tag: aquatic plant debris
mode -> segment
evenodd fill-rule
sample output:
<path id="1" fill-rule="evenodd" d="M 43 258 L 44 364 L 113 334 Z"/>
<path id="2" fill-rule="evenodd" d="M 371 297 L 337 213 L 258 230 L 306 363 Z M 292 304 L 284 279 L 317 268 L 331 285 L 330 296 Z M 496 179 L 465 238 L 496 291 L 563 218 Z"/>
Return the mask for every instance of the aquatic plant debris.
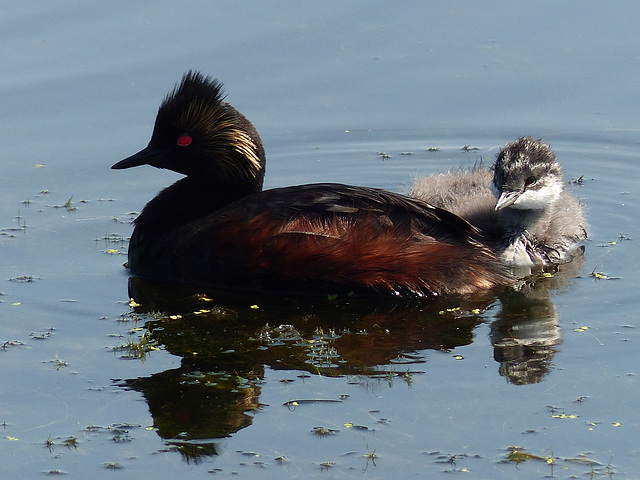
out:
<path id="1" fill-rule="evenodd" d="M 346 428 L 351 428 L 355 430 L 369 430 L 369 428 L 365 426 L 360 425 L 356 425 L 352 423 L 345 423 L 344 426 Z"/>
<path id="2" fill-rule="evenodd" d="M 597 280 L 616 280 L 621 278 L 622 277 L 614 276 L 609 276 L 606 274 L 602 272 L 596 272 L 595 270 L 591 272 L 590 276 L 596 279 Z"/>
<path id="3" fill-rule="evenodd" d="M 325 427 L 315 427 L 310 431 L 313 433 L 319 436 L 330 436 L 339 433 L 339 429 L 332 429 Z"/>
<path id="4" fill-rule="evenodd" d="M 299 400 L 293 400 L 285 402 L 282 406 L 297 406 L 305 404 L 320 403 L 342 403 L 342 400 L 332 399 L 303 399 Z"/>
<path id="5" fill-rule="evenodd" d="M 520 447 L 512 446 L 508 448 L 509 452 L 507 457 L 509 461 L 515 462 L 517 464 L 527 461 L 531 460 L 538 461 L 542 461 L 548 464 L 554 464 L 555 462 L 553 455 L 547 456 L 542 456 L 526 452 Z"/>

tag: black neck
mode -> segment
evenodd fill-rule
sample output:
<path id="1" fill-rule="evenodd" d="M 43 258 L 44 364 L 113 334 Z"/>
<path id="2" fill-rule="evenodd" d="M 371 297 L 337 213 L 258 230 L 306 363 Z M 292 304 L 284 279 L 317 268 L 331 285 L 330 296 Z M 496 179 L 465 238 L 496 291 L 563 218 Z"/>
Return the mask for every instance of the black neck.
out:
<path id="1" fill-rule="evenodd" d="M 209 182 L 204 182 L 194 178 L 186 177 L 176 182 L 163 190 L 147 204 L 139 216 L 135 221 L 136 229 L 141 229 L 147 232 L 157 230 L 165 233 L 211 213 L 236 200 L 261 190 L 253 185 L 213 185 Z"/>

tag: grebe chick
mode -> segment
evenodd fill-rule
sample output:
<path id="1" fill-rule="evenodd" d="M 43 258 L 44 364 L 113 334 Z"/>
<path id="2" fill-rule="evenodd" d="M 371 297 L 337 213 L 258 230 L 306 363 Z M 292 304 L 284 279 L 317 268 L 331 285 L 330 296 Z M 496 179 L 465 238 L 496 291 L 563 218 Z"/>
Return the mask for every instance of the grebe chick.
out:
<path id="1" fill-rule="evenodd" d="M 248 120 L 223 100 L 221 83 L 195 72 L 188 72 L 160 106 L 149 145 L 140 152 L 113 165 L 114 170 L 146 164 L 173 170 L 187 176 L 161 192 L 147 204 L 136 220 L 129 246 L 129 269 L 135 275 L 171 283 L 250 290 L 315 294 L 340 293 L 412 294 L 422 296 L 453 293 L 466 294 L 511 282 L 511 277 L 496 260 L 492 251 L 483 244 L 476 228 L 458 216 L 414 198 L 377 189 L 336 184 L 309 184 L 261 191 L 265 165 L 264 153 L 259 135 Z"/>
<path id="2" fill-rule="evenodd" d="M 587 237 L 583 208 L 575 197 L 565 190 L 562 169 L 549 145 L 529 137 L 523 137 L 503 147 L 498 154 L 493 170 L 476 168 L 469 172 L 457 172 L 418 179 L 414 183 L 410 195 L 448 210 L 463 217 L 483 232 L 483 241 L 490 246 L 504 263 L 517 267 L 543 266 L 568 262 L 583 248 L 578 244 Z"/>

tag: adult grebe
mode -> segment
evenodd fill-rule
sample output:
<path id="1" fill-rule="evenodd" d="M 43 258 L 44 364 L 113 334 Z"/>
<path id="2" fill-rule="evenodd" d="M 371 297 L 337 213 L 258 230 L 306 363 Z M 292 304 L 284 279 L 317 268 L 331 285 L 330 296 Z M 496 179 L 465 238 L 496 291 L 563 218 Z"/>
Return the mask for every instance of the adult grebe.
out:
<path id="1" fill-rule="evenodd" d="M 562 170 L 553 152 L 548 145 L 530 137 L 522 137 L 501 149 L 492 170 L 479 168 L 417 179 L 414 183 L 410 195 L 452 212 L 464 218 L 483 232 L 483 242 L 491 248 L 505 264 L 516 267 L 543 266 L 568 262 L 584 249 L 579 245 L 587 236 L 583 209 L 577 199 L 565 190 Z"/>
<path id="2" fill-rule="evenodd" d="M 222 84 L 197 72 L 188 72 L 160 106 L 151 140 L 145 149 L 113 165 L 114 170 L 147 164 L 187 175 L 161 192 L 147 204 L 136 220 L 129 247 L 129 268 L 134 275 L 172 283 L 264 291 L 320 294 L 361 293 L 408 294 L 424 296 L 454 293 L 465 294 L 509 283 L 511 278 L 474 227 L 458 216 L 417 199 L 377 189 L 337 184 L 311 184 L 262 191 L 265 161 L 262 143 L 253 125 L 235 109 L 223 101 Z"/>

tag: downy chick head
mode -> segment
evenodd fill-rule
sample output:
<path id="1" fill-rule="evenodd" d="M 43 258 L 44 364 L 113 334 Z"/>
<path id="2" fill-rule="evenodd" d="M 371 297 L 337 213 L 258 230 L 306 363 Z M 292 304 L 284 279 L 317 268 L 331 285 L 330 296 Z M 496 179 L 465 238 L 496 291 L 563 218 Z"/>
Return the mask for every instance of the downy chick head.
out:
<path id="1" fill-rule="evenodd" d="M 556 159 L 555 155 L 548 145 L 529 137 L 523 137 L 505 146 L 499 153 L 495 166 L 492 188 L 497 198 L 496 210 L 507 208 L 518 210 L 544 210 L 557 201 L 562 193 L 563 189 L 563 171 Z"/>

